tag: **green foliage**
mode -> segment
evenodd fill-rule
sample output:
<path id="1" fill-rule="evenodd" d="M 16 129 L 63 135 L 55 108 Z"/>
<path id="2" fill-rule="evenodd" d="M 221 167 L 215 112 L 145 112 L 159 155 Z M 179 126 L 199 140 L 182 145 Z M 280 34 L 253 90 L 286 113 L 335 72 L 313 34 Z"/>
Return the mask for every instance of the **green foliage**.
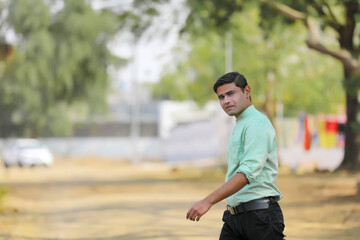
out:
<path id="1" fill-rule="evenodd" d="M 284 103 L 286 115 L 294 116 L 301 112 L 305 112 L 310 114 L 327 113 L 337 113 L 339 109 L 339 106 L 345 106 L 345 98 L 344 89 L 340 80 L 342 77 L 342 69 L 341 64 L 335 60 L 324 55 L 320 55 L 310 50 L 305 48 L 303 52 L 298 55 L 293 55 L 286 59 L 284 59 L 283 71 L 280 75 L 282 79 L 282 85 L 279 86 L 282 93 L 281 101 Z"/>
<path id="2" fill-rule="evenodd" d="M 242 12 L 233 13 L 228 23 L 229 29 L 232 33 L 233 55 L 233 69 L 244 74 L 252 88 L 252 99 L 255 105 L 261 107 L 268 101 L 280 101 L 284 103 L 285 115 L 294 116 L 300 111 L 311 113 L 332 113 L 338 111 L 338 106 L 344 104 L 344 90 L 341 85 L 341 65 L 332 59 L 315 53 L 303 45 L 307 34 L 304 26 L 299 23 L 286 26 L 280 21 L 274 21 L 271 27 L 271 31 L 263 28 L 262 9 L 255 5 L 244 6 Z M 225 64 L 225 38 L 223 34 L 206 29 L 195 28 L 198 30 L 192 33 L 185 41 L 184 47 L 179 50 L 179 54 L 185 51 L 189 44 L 191 48 L 187 58 L 178 64 L 176 69 L 165 75 L 161 81 L 154 86 L 154 95 L 158 98 L 168 98 L 176 100 L 194 100 L 201 105 L 210 100 L 216 100 L 216 96 L 213 92 L 212 87 L 217 78 L 224 74 Z M 275 72 L 275 84 L 273 91 L 270 87 L 266 76 L 270 72 Z M 267 99 L 268 92 L 272 91 L 273 99 Z"/>
<path id="3" fill-rule="evenodd" d="M 159 83 L 154 86 L 154 97 L 161 98 L 179 100 L 193 100 L 201 105 L 204 104 L 214 95 L 211 82 L 214 80 L 214 76 L 219 76 L 223 73 L 224 65 L 223 67 L 224 57 L 223 52 L 218 50 L 223 48 L 222 38 L 217 34 L 209 32 L 210 33 L 204 33 L 203 38 L 194 38 L 188 41 L 192 42 L 193 50 L 190 52 L 186 61 L 178 65 L 174 71 L 167 74 Z M 179 51 L 183 51 L 183 49 L 179 49 Z"/>
<path id="4" fill-rule="evenodd" d="M 128 10 L 113 10 L 118 16 L 119 21 L 122 29 L 125 29 L 132 33 L 133 36 L 138 40 L 144 33 L 149 28 L 154 25 L 154 20 L 159 14 L 159 9 L 165 4 L 169 2 L 169 0 L 133 0 L 132 7 Z"/>
<path id="5" fill-rule="evenodd" d="M 8 2 L 8 16 L 6 21 L 9 27 L 13 29 L 16 35 L 15 52 L 14 59 L 8 64 L 11 69 L 0 81 L 0 136 L 5 137 L 16 135 L 26 136 L 71 135 L 70 115 L 77 112 L 79 106 L 87 109 L 91 112 L 102 112 L 106 110 L 106 98 L 109 88 L 109 78 L 107 72 L 107 67 L 112 64 L 122 64 L 121 60 L 112 56 L 107 48 L 108 43 L 116 33 L 120 25 L 116 15 L 108 11 L 95 12 L 85 0 L 65 0 L 63 8 L 54 14 L 50 15 L 50 6 L 42 0 L 13 0 Z"/>
<path id="6" fill-rule="evenodd" d="M 199 29 L 214 30 L 224 33 L 224 29 L 226 30 L 229 26 L 229 21 L 231 16 L 242 9 L 245 1 L 241 0 L 222 0 L 212 1 L 208 0 L 204 1 L 197 1 L 187 0 L 187 5 L 191 10 L 187 20 L 186 24 L 182 30 L 184 32 L 195 32 L 199 30 Z"/>
<path id="7" fill-rule="evenodd" d="M 10 3 L 9 9 L 9 15 L 8 19 L 9 23 L 13 25 L 15 31 L 24 35 L 22 36 L 27 36 L 34 32 L 40 31 L 45 28 L 50 24 L 50 20 L 49 5 L 44 4 L 42 0 L 25 0 L 21 1 L 15 0 Z M 29 15 L 29 10 L 32 9 L 32 15 Z"/>

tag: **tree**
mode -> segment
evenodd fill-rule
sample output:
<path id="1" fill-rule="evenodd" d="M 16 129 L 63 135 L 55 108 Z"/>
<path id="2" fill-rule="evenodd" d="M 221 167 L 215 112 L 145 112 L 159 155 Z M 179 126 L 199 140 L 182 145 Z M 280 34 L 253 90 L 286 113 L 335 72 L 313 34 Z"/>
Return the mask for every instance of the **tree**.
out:
<path id="1" fill-rule="evenodd" d="M 358 60 L 360 47 L 358 34 L 356 34 L 357 24 L 360 20 L 360 4 L 358 0 L 330 1 L 320 1 L 315 0 L 311 1 L 290 1 L 268 2 L 276 11 L 281 13 L 288 18 L 296 21 L 300 21 L 308 28 L 308 38 L 306 42 L 308 47 L 318 52 L 334 58 L 341 62 L 343 69 L 347 111 L 346 109 L 347 120 L 345 130 L 345 153 L 341 168 L 349 170 L 360 169 L 360 121 L 358 116 L 360 115 L 360 104 L 359 100 L 360 92 L 360 61 Z M 337 41 L 339 45 L 335 48 L 330 48 L 320 35 L 320 29 L 322 30 L 322 34 Z"/>
<path id="2" fill-rule="evenodd" d="M 169 99 L 182 101 L 185 100 L 193 100 L 202 106 L 214 97 L 213 91 L 211 85 L 211 80 L 223 73 L 224 67 L 224 55 L 222 50 L 223 48 L 223 38 L 213 32 L 205 32 L 205 31 L 195 35 L 189 36 L 190 39 L 184 40 L 174 55 L 179 57 L 170 64 L 173 66 L 167 66 L 167 69 L 173 69 L 162 74 L 165 74 L 160 81 L 152 86 L 153 96 L 160 99 Z M 185 48 L 189 46 L 192 47 L 190 51 Z M 179 56 L 184 55 L 184 60 Z"/>
<path id="3" fill-rule="evenodd" d="M 279 21 L 272 23 L 273 31 L 264 31 L 260 25 L 261 17 L 259 8 L 255 5 L 244 6 L 242 13 L 234 14 L 230 21 L 228 32 L 232 31 L 233 59 L 234 69 L 244 73 L 249 80 L 253 90 L 252 100 L 258 106 L 272 119 L 275 114 L 275 102 L 283 102 L 286 116 L 295 116 L 301 111 L 309 113 L 332 113 L 336 111 L 339 105 L 344 103 L 341 91 L 341 83 L 336 79 L 340 76 L 337 72 L 340 66 L 334 61 L 323 56 L 315 54 L 302 45 L 307 30 L 300 24 L 296 24 L 289 29 L 282 25 Z M 218 32 L 213 28 L 198 28 L 182 38 L 182 47 L 176 50 L 175 56 L 188 55 L 180 58 L 176 68 L 165 74 L 161 81 L 153 87 L 155 96 L 159 98 L 168 98 L 176 100 L 193 100 L 201 105 L 215 98 L 212 88 L 215 79 L 224 73 L 225 67 L 225 38 L 222 32 Z M 323 92 L 320 99 L 318 92 Z M 330 70 L 325 71 L 327 65 Z M 331 81 L 331 85 L 327 84 Z"/>
<path id="4" fill-rule="evenodd" d="M 341 1 L 337 0 L 326 1 L 320 0 L 258 0 L 247 4 L 258 5 L 262 11 L 262 20 L 260 25 L 265 31 L 272 32 L 272 23 L 280 21 L 285 25 L 291 26 L 294 21 L 302 23 L 308 30 L 308 39 L 306 42 L 309 48 L 339 60 L 343 67 L 344 77 L 344 83 L 346 95 L 347 119 L 345 133 L 346 137 L 345 146 L 345 153 L 341 168 L 351 170 L 360 168 L 360 130 L 358 117 L 360 113 L 360 104 L 358 99 L 360 84 L 360 66 L 358 58 L 359 40 L 356 30 L 356 24 L 359 20 L 359 0 L 345 0 Z M 201 2 L 188 0 L 187 4 L 190 10 L 185 29 L 187 31 L 192 28 L 197 27 L 216 27 L 227 29 L 231 18 L 235 14 L 242 13 L 245 4 L 242 0 L 232 1 L 228 0 L 222 1 L 218 0 Z M 319 37 L 316 23 L 331 42 L 337 41 L 338 45 L 335 47 L 327 45 L 324 40 Z"/>
<path id="5" fill-rule="evenodd" d="M 0 137 L 19 136 L 30 136 L 35 137 L 53 135 L 70 135 L 72 127 L 70 114 L 85 108 L 92 112 L 103 112 L 106 107 L 106 99 L 109 89 L 109 79 L 106 68 L 111 64 L 116 65 L 123 62 L 111 55 L 107 47 L 108 42 L 113 38 L 120 26 L 118 16 L 108 11 L 99 11 L 95 12 L 85 0 L 72 1 L 68 0 L 63 1 L 63 7 L 54 10 L 51 4 L 60 1 L 26 0 L 7 0 L 2 2 L 1 15 L 3 21 L 1 27 L 0 45 L 6 45 L 6 34 L 13 32 L 15 36 L 12 45 L 15 50 L 12 59 L 6 63 L 6 71 L 0 72 Z"/>

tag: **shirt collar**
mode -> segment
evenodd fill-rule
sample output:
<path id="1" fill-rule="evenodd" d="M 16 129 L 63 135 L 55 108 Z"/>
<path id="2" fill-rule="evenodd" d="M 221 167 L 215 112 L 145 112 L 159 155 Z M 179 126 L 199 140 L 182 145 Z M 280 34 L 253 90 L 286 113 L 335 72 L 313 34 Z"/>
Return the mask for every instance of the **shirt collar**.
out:
<path id="1" fill-rule="evenodd" d="M 237 121 L 241 119 L 243 119 L 250 115 L 251 115 L 251 113 L 255 111 L 255 107 L 252 105 L 251 105 L 245 109 L 239 116 L 236 120 Z"/>

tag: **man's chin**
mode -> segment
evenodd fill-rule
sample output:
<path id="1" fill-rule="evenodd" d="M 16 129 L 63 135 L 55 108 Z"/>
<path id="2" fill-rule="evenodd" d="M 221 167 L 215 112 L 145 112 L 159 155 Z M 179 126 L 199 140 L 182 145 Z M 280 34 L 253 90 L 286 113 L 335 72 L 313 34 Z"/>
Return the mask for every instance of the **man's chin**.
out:
<path id="1" fill-rule="evenodd" d="M 235 116 L 236 114 L 237 113 L 231 112 L 225 112 L 230 116 Z"/>

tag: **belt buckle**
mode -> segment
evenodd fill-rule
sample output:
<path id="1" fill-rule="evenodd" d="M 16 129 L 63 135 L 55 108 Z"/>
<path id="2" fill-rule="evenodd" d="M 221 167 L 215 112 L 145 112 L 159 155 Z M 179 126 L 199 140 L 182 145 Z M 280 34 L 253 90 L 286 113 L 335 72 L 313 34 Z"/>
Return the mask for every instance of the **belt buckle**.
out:
<path id="1" fill-rule="evenodd" d="M 227 206 L 227 210 L 233 215 L 237 214 L 236 213 L 235 208 L 231 207 L 228 205 Z"/>

